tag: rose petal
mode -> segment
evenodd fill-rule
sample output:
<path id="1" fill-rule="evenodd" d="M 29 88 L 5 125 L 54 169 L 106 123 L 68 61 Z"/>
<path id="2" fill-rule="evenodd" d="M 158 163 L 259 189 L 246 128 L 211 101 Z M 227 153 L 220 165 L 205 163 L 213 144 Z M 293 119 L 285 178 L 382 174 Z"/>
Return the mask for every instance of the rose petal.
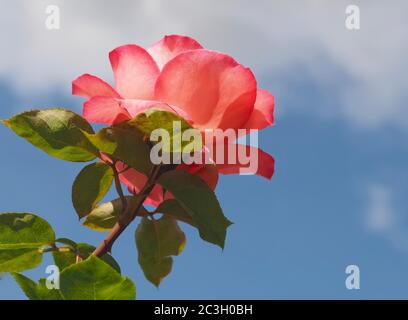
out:
<path id="1" fill-rule="evenodd" d="M 113 161 L 109 155 L 104 152 L 100 152 L 100 157 L 101 161 L 106 163 L 107 164 L 112 165 L 113 163 Z"/>
<path id="2" fill-rule="evenodd" d="M 106 96 L 116 98 L 120 98 L 120 96 L 109 84 L 97 77 L 89 74 L 84 74 L 79 77 L 72 82 L 72 94 L 75 95 L 84 97 L 89 99 L 96 96 Z"/>
<path id="3" fill-rule="evenodd" d="M 203 49 L 188 51 L 180 54 L 166 64 L 157 80 L 155 89 L 156 99 L 175 105 L 189 114 L 198 128 L 218 128 L 221 122 L 221 127 L 240 128 L 248 119 L 253 110 L 256 97 L 256 81 L 251 71 L 239 64 L 228 55 Z"/>
<path id="4" fill-rule="evenodd" d="M 257 92 L 257 96 L 255 104 L 254 109 L 249 119 L 244 126 L 244 128 L 249 129 L 256 129 L 260 130 L 264 128 L 273 124 L 274 122 L 274 96 L 266 90 L 260 89 Z"/>
<path id="5" fill-rule="evenodd" d="M 227 151 L 224 152 L 224 163 L 221 163 L 217 157 L 214 157 L 218 171 L 223 174 L 254 174 L 270 179 L 272 178 L 274 171 L 274 160 L 272 156 L 266 153 L 262 150 L 258 148 L 252 146 L 236 144 L 235 146 L 236 154 L 236 161 L 231 161 L 227 156 Z M 249 156 L 252 152 L 253 158 L 251 155 L 249 164 L 244 164 L 244 160 L 240 161 L 239 158 L 238 153 L 244 153 Z M 235 148 L 230 144 L 227 146 L 230 148 Z"/>
<path id="6" fill-rule="evenodd" d="M 135 194 L 139 193 L 146 183 L 148 179 L 144 174 L 140 173 L 134 169 L 126 167 L 128 166 L 122 162 L 118 161 L 116 164 L 116 168 L 120 174 L 119 177 L 121 182 L 126 185 L 130 193 Z M 212 190 L 214 190 L 218 181 L 218 169 L 213 165 L 188 165 L 182 164 L 177 167 L 177 170 L 187 170 L 189 173 L 197 175 L 203 179 L 203 181 L 207 183 Z M 161 202 L 168 199 L 172 199 L 175 197 L 169 192 L 163 193 L 163 188 L 159 185 L 157 183 L 143 204 L 147 205 L 151 205 L 157 208 Z"/>
<path id="7" fill-rule="evenodd" d="M 163 110 L 171 112 L 177 114 L 191 124 L 192 121 L 188 114 L 183 110 L 175 106 L 171 106 L 167 104 L 158 101 L 150 100 L 128 99 L 124 99 L 120 100 L 121 106 L 127 110 L 132 118 L 138 114 L 143 112 L 149 109 L 154 108 Z"/>
<path id="8" fill-rule="evenodd" d="M 165 64 L 170 60 L 176 56 L 181 53 L 189 50 L 202 49 L 203 47 L 195 40 L 191 38 L 186 36 L 174 35 L 166 35 L 166 36 L 151 46 L 147 50 L 150 55 L 151 55 L 158 65 L 159 69 L 162 69 Z"/>
<path id="9" fill-rule="evenodd" d="M 119 47 L 110 52 L 109 56 L 114 74 L 115 78 L 117 92 L 123 97 L 129 99 L 140 99 L 153 100 L 154 94 L 154 87 L 159 71 L 158 66 L 146 50 L 136 45 L 125 45 L 120 47 Z"/>
<path id="10" fill-rule="evenodd" d="M 97 96 L 92 98 L 88 101 L 84 103 L 83 112 L 83 117 L 87 120 L 91 122 L 106 124 L 115 124 L 131 119 L 130 115 L 126 109 L 120 106 L 120 103 L 116 99 L 108 97 Z"/>
<path id="11" fill-rule="evenodd" d="M 139 172 L 132 168 L 127 169 L 127 165 L 121 162 L 117 162 L 116 167 L 119 172 L 123 172 L 119 176 L 121 182 L 126 185 L 130 193 L 137 194 L 143 188 L 146 183 L 148 179 L 145 175 Z M 156 185 L 145 200 L 144 204 L 153 206 L 157 207 L 163 200 L 163 190 L 160 185 Z"/>

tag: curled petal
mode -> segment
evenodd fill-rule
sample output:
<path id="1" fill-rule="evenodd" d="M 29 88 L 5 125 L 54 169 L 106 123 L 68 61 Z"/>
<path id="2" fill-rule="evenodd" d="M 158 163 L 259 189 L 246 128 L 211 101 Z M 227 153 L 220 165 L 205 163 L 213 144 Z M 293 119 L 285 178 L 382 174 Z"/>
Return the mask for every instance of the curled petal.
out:
<path id="1" fill-rule="evenodd" d="M 97 96 L 92 98 L 88 101 L 84 103 L 83 111 L 83 115 L 85 119 L 91 122 L 106 124 L 115 124 L 131 119 L 131 117 L 127 110 L 121 106 L 117 99 L 112 98 L 108 97 Z"/>
<path id="2" fill-rule="evenodd" d="M 255 174 L 270 179 L 272 178 L 274 171 L 274 160 L 272 156 L 260 149 L 252 146 L 236 144 L 229 144 L 225 146 L 221 158 L 217 153 L 214 157 L 218 171 L 223 174 Z M 235 157 L 230 158 L 232 153 L 235 153 Z M 229 150 L 229 154 L 226 150 Z"/>
<path id="3" fill-rule="evenodd" d="M 156 99 L 175 105 L 190 115 L 197 127 L 201 129 L 210 128 L 241 128 L 251 115 L 256 97 L 256 81 L 251 71 L 239 64 L 228 55 L 203 49 L 182 52 L 166 64 L 157 80 L 155 90 Z"/>
<path id="4" fill-rule="evenodd" d="M 146 205 L 150 205 L 157 208 L 164 199 L 164 191 L 162 187 L 160 185 L 156 184 L 149 195 L 146 199 L 144 203 Z"/>
<path id="5" fill-rule="evenodd" d="M 257 96 L 255 104 L 254 109 L 250 117 L 244 126 L 244 128 L 249 129 L 256 129 L 260 130 L 264 128 L 273 124 L 274 122 L 274 96 L 266 90 L 260 89 L 257 92 Z"/>
<path id="6" fill-rule="evenodd" d="M 89 74 L 84 74 L 79 77 L 72 82 L 72 94 L 75 95 L 84 97 L 89 99 L 98 96 L 104 96 L 116 98 L 120 98 L 120 96 L 109 84 L 97 77 Z"/>
<path id="7" fill-rule="evenodd" d="M 126 45 L 119 47 L 110 52 L 109 56 L 115 78 L 117 92 L 124 98 L 131 99 L 142 99 L 153 100 L 154 94 L 154 86 L 159 73 L 158 66 L 146 50 L 136 45 Z"/>
<path id="8" fill-rule="evenodd" d="M 203 47 L 195 40 L 191 38 L 186 36 L 174 35 L 166 35 L 166 36 L 151 46 L 147 50 L 148 52 L 153 58 L 156 62 L 159 68 L 162 69 L 165 64 L 170 60 L 179 54 L 186 51 L 191 50 L 202 49 Z"/>

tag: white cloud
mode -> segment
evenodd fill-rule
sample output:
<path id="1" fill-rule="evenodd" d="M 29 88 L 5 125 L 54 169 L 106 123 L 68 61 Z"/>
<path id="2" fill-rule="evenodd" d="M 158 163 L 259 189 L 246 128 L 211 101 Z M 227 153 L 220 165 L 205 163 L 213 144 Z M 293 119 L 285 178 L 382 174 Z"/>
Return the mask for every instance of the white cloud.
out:
<path id="1" fill-rule="evenodd" d="M 408 59 L 408 21 L 406 17 L 408 2 L 401 0 L 387 1 L 354 1 L 361 9 L 361 31 L 349 31 L 344 27 L 345 9 L 349 1 L 329 1 L 211 0 L 139 0 L 96 1 L 66 0 L 33 1 L 16 0 L 1 4 L 0 17 L 0 36 L 4 45 L 0 54 L 0 78 L 10 81 L 21 96 L 61 89 L 64 94 L 69 94 L 71 80 L 81 73 L 90 72 L 112 79 L 106 54 L 114 47 L 126 43 L 150 44 L 166 34 L 179 33 L 192 35 L 209 48 L 230 53 L 239 61 L 253 68 L 264 87 L 273 82 L 274 86 L 269 88 L 277 97 L 279 112 L 313 112 L 317 115 L 327 115 L 339 117 L 356 126 L 370 128 L 385 125 L 408 127 L 407 107 Z M 287 97 L 298 94 L 292 90 L 293 81 L 304 75 L 295 73 L 298 67 L 299 72 L 308 71 L 308 80 L 329 91 L 336 103 L 329 105 L 325 103 L 310 105 L 306 101 L 292 109 L 287 109 Z M 59 5 L 61 10 L 61 31 L 50 31 L 45 28 L 45 7 L 49 4 Z"/>
<path id="2" fill-rule="evenodd" d="M 365 226 L 371 231 L 387 239 L 395 247 L 403 251 L 408 251 L 408 231 L 404 225 L 404 219 L 396 209 L 394 203 L 395 201 L 393 191 L 391 188 L 385 185 L 376 183 L 370 186 L 367 191 L 368 200 L 368 204 L 365 217 Z"/>

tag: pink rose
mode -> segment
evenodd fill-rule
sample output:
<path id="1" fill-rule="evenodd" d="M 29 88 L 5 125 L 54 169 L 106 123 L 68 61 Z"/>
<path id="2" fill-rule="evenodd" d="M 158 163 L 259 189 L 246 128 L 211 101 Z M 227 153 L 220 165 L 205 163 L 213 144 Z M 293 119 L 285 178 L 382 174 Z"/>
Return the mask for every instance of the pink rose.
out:
<path id="1" fill-rule="evenodd" d="M 222 129 L 262 129 L 273 124 L 274 98 L 268 91 L 257 88 L 257 82 L 251 70 L 238 63 L 231 57 L 225 54 L 205 49 L 195 40 L 187 36 L 171 35 L 165 37 L 153 45 L 145 49 L 136 45 L 124 45 L 113 50 L 109 55 L 116 83 L 115 89 L 99 78 L 85 73 L 72 82 L 72 93 L 89 99 L 84 103 L 83 114 L 88 121 L 107 124 L 115 124 L 132 118 L 139 113 L 159 104 L 161 108 L 178 114 L 187 120 L 200 130 L 221 128 Z M 270 179 L 274 170 L 274 160 L 270 155 L 256 148 L 259 164 L 255 173 Z M 142 174 L 127 169 L 120 179 L 132 190 L 143 184 Z M 237 164 L 216 164 L 219 173 L 226 174 L 239 173 L 242 166 Z M 246 149 L 255 147 L 237 146 Z M 208 182 L 202 172 L 200 176 Z M 213 173 L 210 180 L 214 181 Z"/>

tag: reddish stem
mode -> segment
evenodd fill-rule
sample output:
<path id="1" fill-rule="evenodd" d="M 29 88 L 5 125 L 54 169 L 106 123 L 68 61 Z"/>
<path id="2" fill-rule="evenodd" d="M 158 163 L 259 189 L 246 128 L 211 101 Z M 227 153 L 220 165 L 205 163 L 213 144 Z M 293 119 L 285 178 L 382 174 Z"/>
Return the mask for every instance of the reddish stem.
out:
<path id="1" fill-rule="evenodd" d="M 148 196 L 153 188 L 160 171 L 160 166 L 153 166 L 152 170 L 148 180 L 145 185 L 137 196 L 138 201 L 132 214 L 126 214 L 126 211 L 124 211 L 121 217 L 111 230 L 107 236 L 94 251 L 93 255 L 100 257 L 107 253 L 111 252 L 112 247 L 117 238 L 118 238 L 131 222 L 135 219 L 139 212 L 145 200 Z"/>

